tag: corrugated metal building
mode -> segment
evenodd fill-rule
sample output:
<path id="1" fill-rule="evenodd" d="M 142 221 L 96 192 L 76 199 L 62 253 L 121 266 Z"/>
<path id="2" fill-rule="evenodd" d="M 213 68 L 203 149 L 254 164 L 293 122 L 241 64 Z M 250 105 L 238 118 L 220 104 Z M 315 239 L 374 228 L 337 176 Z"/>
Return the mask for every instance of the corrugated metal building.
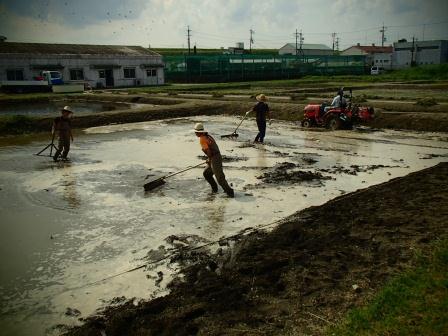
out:
<path id="1" fill-rule="evenodd" d="M 41 71 L 48 70 L 56 70 L 62 72 L 64 82 L 84 82 L 95 88 L 104 87 L 116 87 L 164 84 L 164 65 L 161 55 L 146 48 L 138 46 L 94 45 L 61 44 L 0 42 L 0 81 L 7 80 L 32 80 L 40 75 Z"/>
<path id="2" fill-rule="evenodd" d="M 311 55 L 316 56 L 333 55 L 334 53 L 332 49 L 327 46 L 323 44 L 302 44 L 301 49 L 302 55 L 307 56 Z M 287 43 L 282 47 L 278 50 L 279 55 L 295 55 L 300 54 L 300 50 L 296 52 L 296 45 L 293 43 Z M 299 45 L 298 48 L 299 50 Z"/>
<path id="3" fill-rule="evenodd" d="M 435 40 L 433 41 L 398 42 L 394 43 L 394 67 L 399 68 L 404 68 L 409 67 L 412 65 L 416 65 L 439 64 L 448 62 L 448 40 Z"/>

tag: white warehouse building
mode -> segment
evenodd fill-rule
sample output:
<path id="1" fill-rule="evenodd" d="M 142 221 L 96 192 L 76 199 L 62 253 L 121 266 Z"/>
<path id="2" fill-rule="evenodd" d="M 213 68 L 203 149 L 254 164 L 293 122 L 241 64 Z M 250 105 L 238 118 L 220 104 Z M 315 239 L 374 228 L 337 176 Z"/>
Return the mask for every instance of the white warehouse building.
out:
<path id="1" fill-rule="evenodd" d="M 448 62 L 448 40 L 435 40 L 433 41 L 418 41 L 412 42 L 402 41 L 394 43 L 394 49 L 393 60 L 394 68 L 403 68 L 415 65 L 439 64 Z"/>
<path id="2" fill-rule="evenodd" d="M 65 83 L 85 83 L 94 88 L 109 87 L 122 87 L 164 84 L 164 65 L 161 55 L 144 47 L 138 46 L 92 45 L 31 43 L 0 42 L 0 81 L 11 80 L 33 80 L 40 76 L 41 72 L 50 70 L 61 72 Z"/>

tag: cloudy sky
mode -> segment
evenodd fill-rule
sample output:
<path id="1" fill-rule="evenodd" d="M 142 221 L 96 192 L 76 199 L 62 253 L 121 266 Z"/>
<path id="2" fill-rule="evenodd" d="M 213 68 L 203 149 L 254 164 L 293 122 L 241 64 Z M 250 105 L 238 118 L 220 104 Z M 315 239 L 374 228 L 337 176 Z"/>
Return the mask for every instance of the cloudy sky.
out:
<path id="1" fill-rule="evenodd" d="M 342 49 L 358 42 L 362 44 L 381 43 L 380 27 L 385 23 L 387 43 L 391 43 L 400 38 L 435 39 L 448 39 L 448 0 L 258 0 L 0 0 L 0 35 L 6 36 L 8 41 L 35 42 L 138 45 L 156 47 L 187 47 L 187 25 L 192 30 L 191 42 L 199 48 L 215 48 L 232 46 L 237 42 L 243 42 L 248 46 L 250 29 L 254 30 L 254 48 L 278 48 L 288 42 L 294 42 L 294 30 L 302 30 L 305 43 L 323 43 L 331 47 L 332 42 L 331 33 L 336 31 Z"/>

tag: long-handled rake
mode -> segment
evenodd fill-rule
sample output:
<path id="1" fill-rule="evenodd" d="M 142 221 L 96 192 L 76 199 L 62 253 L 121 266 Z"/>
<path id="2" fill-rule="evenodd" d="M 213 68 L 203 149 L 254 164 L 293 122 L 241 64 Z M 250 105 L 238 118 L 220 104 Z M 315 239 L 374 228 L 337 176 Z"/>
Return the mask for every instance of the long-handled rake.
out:
<path id="1" fill-rule="evenodd" d="M 247 111 L 242 119 L 236 128 L 233 133 L 225 135 L 221 135 L 221 138 L 235 138 L 239 136 L 237 133 L 238 128 L 240 127 L 243 122 L 247 117 L 251 111 Z"/>
<path id="2" fill-rule="evenodd" d="M 194 166 L 189 167 L 180 171 L 163 176 L 151 181 L 144 184 L 144 190 L 146 191 L 150 191 L 166 183 L 165 179 L 192 169 L 200 166 L 208 162 L 204 161 Z"/>
<path id="3" fill-rule="evenodd" d="M 41 156 L 45 156 L 52 157 L 53 155 L 53 148 L 56 152 L 57 151 L 57 147 L 54 144 L 55 134 L 53 133 L 52 139 L 50 144 L 49 144 L 39 152 L 34 155 Z M 50 148 L 50 152 L 49 155 L 41 154 L 44 152 L 48 149 L 49 148 Z"/>

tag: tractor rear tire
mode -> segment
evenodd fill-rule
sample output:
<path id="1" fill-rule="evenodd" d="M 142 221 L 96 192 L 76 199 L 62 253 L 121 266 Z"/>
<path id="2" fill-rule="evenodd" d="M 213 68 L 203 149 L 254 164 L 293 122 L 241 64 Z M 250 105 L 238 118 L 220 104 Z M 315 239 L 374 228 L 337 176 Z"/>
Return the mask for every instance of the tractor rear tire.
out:
<path id="1" fill-rule="evenodd" d="M 326 126 L 328 129 L 333 131 L 341 129 L 342 125 L 342 121 L 337 117 L 336 116 L 332 117 L 327 121 Z"/>

